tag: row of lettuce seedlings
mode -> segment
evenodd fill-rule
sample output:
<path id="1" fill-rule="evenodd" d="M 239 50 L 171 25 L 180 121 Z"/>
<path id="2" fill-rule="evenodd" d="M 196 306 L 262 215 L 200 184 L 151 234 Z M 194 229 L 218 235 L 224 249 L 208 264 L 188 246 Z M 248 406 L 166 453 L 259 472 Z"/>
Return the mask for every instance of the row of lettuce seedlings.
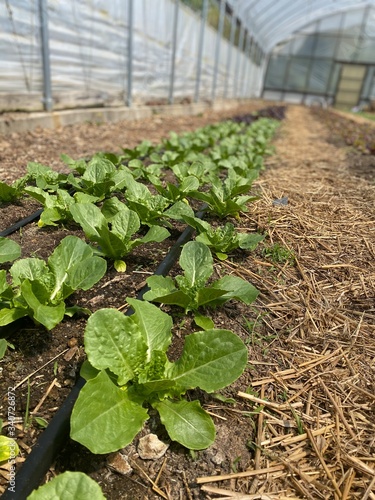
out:
<path id="1" fill-rule="evenodd" d="M 125 315 L 114 309 L 101 309 L 88 318 L 85 334 L 86 360 L 81 369 L 81 379 L 66 404 L 60 424 L 52 425 L 58 414 L 44 432 L 45 443 L 34 450 L 38 455 L 50 443 L 45 459 L 29 457 L 27 462 L 39 463 L 28 469 L 26 462 L 20 472 L 20 487 L 29 493 L 40 481 L 56 453 L 61 428 L 66 426 L 73 403 L 70 425 L 71 437 L 95 453 L 103 454 L 119 450 L 132 442 L 148 418 L 147 406 L 157 410 L 170 438 L 193 450 L 206 449 L 215 439 L 215 425 L 198 401 L 188 401 L 182 397 L 190 389 L 198 387 L 209 393 L 228 386 L 241 375 L 247 364 L 247 348 L 232 331 L 215 329 L 212 319 L 201 314 L 202 307 L 217 307 L 234 298 L 250 305 L 259 292 L 248 282 L 230 274 L 212 282 L 213 266 L 212 250 L 220 260 L 237 248 L 251 250 L 263 239 L 263 235 L 238 233 L 231 222 L 215 228 L 194 214 L 194 204 L 204 202 L 206 211 L 221 218 L 238 216 L 255 197 L 247 194 L 263 165 L 263 156 L 270 152 L 268 145 L 277 125 L 275 120 L 260 119 L 247 126 L 255 118 L 247 116 L 179 136 L 173 133 L 157 147 L 145 141 L 133 150 L 124 149 L 121 156 L 106 153 L 95 155 L 89 162 L 63 157 L 72 170 L 71 175 L 61 174 L 39 164 L 29 164 L 27 175 L 10 186 L 0 182 L 1 201 L 12 201 L 25 193 L 41 202 L 44 208 L 38 214 L 40 227 L 74 221 L 80 225 L 92 247 L 76 236 L 65 237 L 46 262 L 36 258 L 19 259 L 20 249 L 15 242 L 4 237 L 0 239 L 1 262 L 15 261 L 8 274 L 0 270 L 0 327 L 27 316 L 51 330 L 68 314 L 74 314 L 79 307 L 67 308 L 64 300 L 76 290 L 91 288 L 106 272 L 106 258 L 111 259 L 119 273 L 126 270 L 124 257 L 137 246 L 166 239 L 174 221 L 187 223 L 190 228 L 172 249 L 173 259 L 177 259 L 181 243 L 185 240 L 179 261 L 182 273 L 174 279 L 166 276 L 173 260 L 169 255 L 158 271 L 147 280 L 147 288 L 138 299 L 127 298 L 132 314 Z M 172 340 L 172 318 L 150 302 L 175 305 L 194 313 L 196 324 L 203 330 L 187 336 L 181 358 L 172 364 L 166 354 Z M 30 499 L 49 494 L 66 480 L 73 481 L 71 473 L 60 477 L 31 494 Z M 92 479 L 76 476 L 77 488 L 87 488 Z M 161 173 L 173 171 L 175 183 L 163 180 Z M 186 242 L 192 229 L 197 233 L 195 241 Z M 55 431 L 52 448 L 47 433 Z M 3 498 L 14 498 L 9 487 Z M 283 109 L 277 108 L 278 119 L 283 117 Z M 96 498 L 104 498 L 98 489 Z M 2 339 L 3 352 L 7 341 Z"/>

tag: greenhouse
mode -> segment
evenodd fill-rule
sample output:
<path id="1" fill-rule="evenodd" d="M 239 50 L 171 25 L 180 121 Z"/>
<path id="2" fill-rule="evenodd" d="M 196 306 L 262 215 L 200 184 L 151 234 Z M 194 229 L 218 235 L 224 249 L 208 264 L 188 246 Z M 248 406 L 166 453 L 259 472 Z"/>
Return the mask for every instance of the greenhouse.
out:
<path id="1" fill-rule="evenodd" d="M 208 100 L 258 97 L 295 102 L 331 104 L 346 108 L 368 104 L 375 92 L 374 68 L 375 40 L 375 6 L 373 1 L 305 1 L 285 2 L 234 0 L 217 2 L 213 0 L 187 0 L 176 2 L 169 0 L 128 0 L 63 2 L 4 0 L 0 6 L 2 73 L 0 84 L 0 103 L 3 110 L 47 110 L 89 106 L 110 106 L 182 102 L 195 102 Z"/>
<path id="2" fill-rule="evenodd" d="M 230 500 L 375 500 L 375 364 L 375 0 L 0 0 L 0 499 L 5 500 Z"/>

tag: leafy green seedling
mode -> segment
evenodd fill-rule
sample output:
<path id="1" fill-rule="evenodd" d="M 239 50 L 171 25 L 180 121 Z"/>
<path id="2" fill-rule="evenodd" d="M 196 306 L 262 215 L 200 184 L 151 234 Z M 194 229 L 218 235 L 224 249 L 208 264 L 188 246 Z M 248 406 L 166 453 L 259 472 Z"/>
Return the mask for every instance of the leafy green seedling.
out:
<path id="1" fill-rule="evenodd" d="M 218 170 L 214 162 L 203 157 L 202 161 L 195 161 L 191 163 L 185 162 L 178 163 L 172 166 L 172 170 L 178 181 L 182 184 L 184 180 L 189 177 L 196 177 L 198 181 L 201 186 L 211 182 L 212 179 L 216 178 Z"/>
<path id="2" fill-rule="evenodd" d="M 227 330 L 213 330 L 197 332 L 187 336 L 181 357 L 173 363 L 168 360 L 166 353 L 172 338 L 172 318 L 152 304 L 134 299 L 126 299 L 135 312 L 132 316 L 125 316 L 115 309 L 103 309 L 96 312 L 89 318 L 85 333 L 85 347 L 89 363 L 84 364 L 81 374 L 88 380 L 78 396 L 71 417 L 71 437 L 85 446 L 92 452 L 102 454 L 115 451 L 128 445 L 142 428 L 149 416 L 145 405 L 150 405 L 157 411 L 171 439 L 190 449 L 199 450 L 210 446 L 215 438 L 215 428 L 211 418 L 200 405 L 199 401 L 188 401 L 182 397 L 187 391 L 198 387 L 207 392 L 213 392 L 228 386 L 241 375 L 247 364 L 247 349 L 237 335 Z"/>
<path id="3" fill-rule="evenodd" d="M 167 199 L 172 203 L 185 200 L 188 196 L 199 188 L 199 180 L 194 176 L 188 176 L 182 180 L 181 184 L 177 185 L 168 182 L 165 188 L 160 181 L 157 183 L 153 183 L 158 192 L 166 199 Z"/>
<path id="4" fill-rule="evenodd" d="M 145 166 L 141 160 L 137 159 L 134 159 L 129 162 L 127 166 L 135 180 L 142 179 L 153 184 L 160 182 L 161 169 L 161 165 L 157 164 L 153 164 Z"/>
<path id="5" fill-rule="evenodd" d="M 99 485 L 87 475 L 81 472 L 73 472 L 67 471 L 53 478 L 53 479 L 32 492 L 27 498 L 27 500 L 49 500 L 53 499 L 66 500 L 86 500 L 88 497 L 91 500 L 106 500 Z"/>
<path id="6" fill-rule="evenodd" d="M 10 239 L 5 237 L 0 237 L 0 264 L 7 262 L 12 262 L 21 256 L 21 247 L 17 243 Z"/>
<path id="7" fill-rule="evenodd" d="M 121 191 L 125 186 L 127 177 L 130 173 L 126 167 L 121 168 L 117 168 L 108 156 L 97 154 L 86 164 L 83 160 L 79 160 L 79 162 L 75 162 L 69 159 L 69 157 L 64 157 L 69 166 L 81 173 L 81 177 L 75 177 L 73 173 L 69 175 L 67 180 L 76 191 L 82 192 L 93 196 L 100 200 L 104 199 L 114 192 Z"/>
<path id="8" fill-rule="evenodd" d="M 0 181 L 0 202 L 7 202 L 14 201 L 19 198 L 24 194 L 26 186 L 35 186 L 40 189 L 54 191 L 66 184 L 68 175 L 59 173 L 51 169 L 51 168 L 35 162 L 30 162 L 27 166 L 27 174 L 24 176 L 18 179 L 10 185 Z"/>
<path id="9" fill-rule="evenodd" d="M 146 280 L 150 290 L 144 294 L 144 299 L 161 303 L 178 305 L 188 311 L 196 311 L 203 306 L 209 306 L 213 307 L 221 305 L 230 299 L 236 299 L 248 304 L 252 303 L 256 298 L 259 292 L 255 287 L 248 282 L 236 276 L 228 275 L 206 286 L 208 280 L 213 273 L 213 258 L 210 249 L 204 244 L 196 241 L 192 241 L 183 246 L 179 262 L 184 274 L 177 276 L 174 281 L 171 277 L 151 276 Z M 202 316 L 198 314 L 198 324 L 202 327 Z"/>
<path id="10" fill-rule="evenodd" d="M 63 189 L 57 189 L 56 194 L 52 194 L 38 187 L 31 186 L 25 188 L 25 192 L 30 196 L 38 201 L 43 205 L 44 209 L 40 216 L 38 223 L 39 227 L 50 225 L 56 226 L 59 223 L 65 222 L 71 220 L 70 206 L 75 203 L 74 197 L 70 195 L 69 192 Z"/>
<path id="11" fill-rule="evenodd" d="M 183 220 L 183 216 L 193 216 L 193 211 L 189 205 L 181 201 L 177 201 L 171 207 L 171 200 L 161 195 L 152 194 L 145 185 L 134 180 L 132 176 L 128 176 L 126 184 L 126 198 L 129 208 L 137 213 L 142 223 L 151 226 L 165 222 L 169 218 L 179 220 Z"/>
<path id="12" fill-rule="evenodd" d="M 122 148 L 123 152 L 123 158 L 125 159 L 134 160 L 132 159 L 137 159 L 148 156 L 153 152 L 155 148 L 150 141 L 142 141 L 142 142 L 132 149 L 128 148 Z"/>
<path id="13" fill-rule="evenodd" d="M 214 229 L 209 223 L 198 218 L 184 217 L 184 220 L 199 233 L 196 238 L 196 241 L 203 243 L 215 252 L 216 256 L 221 260 L 227 259 L 229 253 L 238 248 L 246 250 L 254 250 L 259 242 L 260 242 L 266 237 L 258 233 L 245 233 L 237 232 L 234 225 L 228 222 L 223 226 Z"/>
<path id="14" fill-rule="evenodd" d="M 153 225 L 142 238 L 133 238 L 134 234 L 140 229 L 140 221 L 137 213 L 130 209 L 114 197 L 105 201 L 101 210 L 93 204 L 78 203 L 71 206 L 71 212 L 75 221 L 80 224 L 87 238 L 91 241 L 98 243 L 101 254 L 114 260 L 116 270 L 123 273 L 126 269 L 126 265 L 122 258 L 128 254 L 136 247 L 140 245 L 152 242 L 160 242 L 167 238 L 170 234 L 166 228 Z"/>
<path id="15" fill-rule="evenodd" d="M 44 260 L 37 258 L 18 259 L 9 270 L 12 280 L 12 286 L 7 283 L 6 271 L 0 271 L 0 326 L 4 326 L 13 322 L 22 317 L 28 316 L 38 323 L 42 324 L 49 330 L 55 327 L 63 318 L 65 314 L 72 315 L 78 310 L 77 306 L 66 307 L 64 300 L 78 289 L 87 290 L 103 277 L 106 271 L 106 261 L 100 257 L 94 255 L 93 249 L 79 238 L 74 236 L 66 236 L 56 248 L 49 258 L 47 264 Z"/>
<path id="16" fill-rule="evenodd" d="M 67 175 L 65 174 L 54 171 L 51 167 L 46 166 L 36 162 L 29 162 L 27 166 L 27 172 L 28 182 L 33 181 L 35 182 L 36 187 L 45 190 L 54 191 L 65 186 L 67 182 Z"/>
<path id="17" fill-rule="evenodd" d="M 248 191 L 251 187 L 253 179 L 249 180 L 238 174 L 233 170 L 229 170 L 227 178 L 223 181 L 219 178 L 213 179 L 211 188 L 206 192 L 197 191 L 189 195 L 192 197 L 201 200 L 207 203 L 211 211 L 212 212 L 222 218 L 229 216 L 237 216 L 241 211 L 246 212 L 247 208 L 246 204 L 251 201 L 259 200 L 259 196 L 250 196 L 241 194 Z"/>
<path id="18" fill-rule="evenodd" d="M 11 343 L 6 340 L 7 339 L 2 338 L 1 340 L 0 338 L 0 360 L 3 359 L 6 353 L 8 348 L 12 349 L 16 349 L 15 348 L 14 344 Z"/>
<path id="19" fill-rule="evenodd" d="M 12 202 L 20 198 L 24 193 L 24 188 L 27 183 L 29 176 L 27 175 L 22 177 L 14 182 L 10 185 L 4 182 L 0 182 L 0 202 L 4 203 L 8 202 Z"/>

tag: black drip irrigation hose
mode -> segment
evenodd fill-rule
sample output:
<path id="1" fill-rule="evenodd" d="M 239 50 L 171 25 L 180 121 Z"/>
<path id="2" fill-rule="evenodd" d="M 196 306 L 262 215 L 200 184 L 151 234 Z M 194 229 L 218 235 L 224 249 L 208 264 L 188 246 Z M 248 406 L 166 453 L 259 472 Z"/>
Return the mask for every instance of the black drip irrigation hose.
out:
<path id="1" fill-rule="evenodd" d="M 39 209 L 33 213 L 26 217 L 18 221 L 18 222 L 4 230 L 0 232 L 0 237 L 5 237 L 15 232 L 21 228 L 34 221 L 38 219 L 42 213 L 44 209 L 42 208 L 43 209 Z"/>
<path id="2" fill-rule="evenodd" d="M 28 216 L 20 220 L 16 223 L 13 225 L 2 231 L 0 231 L 0 237 L 5 237 L 15 232 L 26 225 L 39 219 L 44 210 L 44 208 L 42 208 L 37 210 Z M 76 190 L 72 189 L 71 188 L 68 192 L 72 196 L 75 191 Z"/>
<path id="3" fill-rule="evenodd" d="M 15 477 L 15 484 L 14 489 L 9 485 L 7 489 L 1 497 L 1 500 L 25 500 L 39 485 L 68 438 L 70 430 L 70 418 L 73 407 L 78 397 L 80 391 L 85 384 L 85 380 L 80 376 L 66 399 L 49 424 L 38 439 L 31 452 Z M 182 246 L 190 240 L 194 232 L 193 227 L 187 226 L 155 271 L 154 275 L 159 275 L 166 276 L 176 262 L 180 254 Z M 137 296 L 137 300 L 142 300 L 144 295 L 150 288 L 146 285 L 141 290 Z M 196 218 L 202 218 L 208 206 L 204 205 L 196 214 Z M 125 313 L 127 316 L 134 313 L 133 309 L 129 308 Z"/>

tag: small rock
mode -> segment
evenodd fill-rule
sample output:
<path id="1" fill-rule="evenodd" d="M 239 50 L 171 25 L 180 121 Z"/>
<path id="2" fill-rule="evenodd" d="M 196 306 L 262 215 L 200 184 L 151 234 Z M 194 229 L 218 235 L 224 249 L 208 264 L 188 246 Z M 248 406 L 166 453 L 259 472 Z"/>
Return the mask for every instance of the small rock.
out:
<path id="1" fill-rule="evenodd" d="M 283 198 L 276 199 L 273 201 L 273 205 L 288 205 L 288 197 L 281 197 Z"/>
<path id="2" fill-rule="evenodd" d="M 69 339 L 67 343 L 70 348 L 71 348 L 77 345 L 78 343 L 78 342 L 77 338 L 73 337 L 74 338 Z"/>
<path id="3" fill-rule="evenodd" d="M 79 347 L 75 346 L 69 349 L 64 356 L 64 360 L 66 361 L 70 361 L 77 352 Z"/>
<path id="4" fill-rule="evenodd" d="M 108 467 L 109 467 L 116 472 L 120 473 L 122 475 L 127 475 L 132 472 L 132 469 L 126 457 L 122 454 L 118 452 L 117 453 L 111 454 L 107 459 L 107 463 Z"/>
<path id="5" fill-rule="evenodd" d="M 226 458 L 225 454 L 221 451 L 220 450 L 214 454 L 213 455 L 211 458 L 211 461 L 216 465 L 220 465 L 224 462 Z"/>
<path id="6" fill-rule="evenodd" d="M 155 434 L 148 434 L 139 440 L 138 450 L 139 456 L 143 459 L 157 460 L 163 456 L 166 452 L 169 446 L 169 445 L 162 442 L 158 438 Z"/>

